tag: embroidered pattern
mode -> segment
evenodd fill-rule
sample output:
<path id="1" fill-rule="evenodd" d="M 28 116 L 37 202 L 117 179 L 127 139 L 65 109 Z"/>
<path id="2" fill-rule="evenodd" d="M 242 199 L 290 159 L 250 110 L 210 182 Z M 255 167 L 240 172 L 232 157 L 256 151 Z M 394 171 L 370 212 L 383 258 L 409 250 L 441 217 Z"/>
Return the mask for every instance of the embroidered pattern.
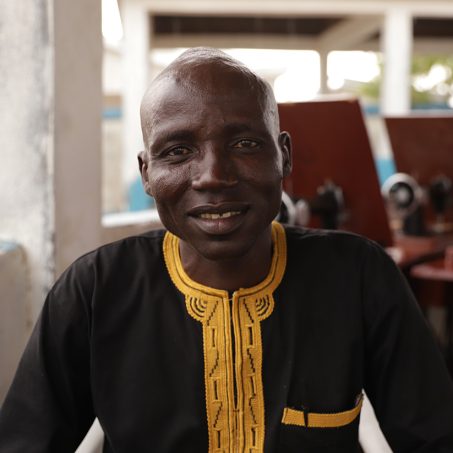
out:
<path id="1" fill-rule="evenodd" d="M 183 269 L 179 255 L 179 239 L 168 232 L 164 239 L 164 256 L 169 273 L 175 285 L 185 296 L 188 313 L 203 325 L 204 369 L 209 446 L 209 453 L 230 453 L 237 452 L 258 453 L 263 451 L 265 429 L 264 414 L 264 399 L 262 383 L 262 347 L 260 322 L 272 313 L 274 306 L 273 292 L 279 284 L 283 276 L 286 263 L 286 245 L 284 229 L 280 224 L 274 223 L 272 227 L 273 246 L 274 250 L 270 272 L 264 281 L 255 287 L 239 290 L 234 293 L 231 304 L 227 292 L 203 286 L 190 279 Z"/>

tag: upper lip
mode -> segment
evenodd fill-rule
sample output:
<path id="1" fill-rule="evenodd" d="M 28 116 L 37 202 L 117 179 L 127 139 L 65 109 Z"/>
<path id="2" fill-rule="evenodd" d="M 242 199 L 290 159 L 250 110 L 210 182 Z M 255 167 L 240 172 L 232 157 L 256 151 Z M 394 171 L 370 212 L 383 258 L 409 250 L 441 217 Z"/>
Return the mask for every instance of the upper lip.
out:
<path id="1" fill-rule="evenodd" d="M 218 203 L 208 203 L 196 206 L 188 210 L 187 213 L 190 216 L 199 216 L 202 214 L 222 214 L 228 212 L 245 212 L 249 208 L 249 204 L 244 202 L 222 202 Z"/>

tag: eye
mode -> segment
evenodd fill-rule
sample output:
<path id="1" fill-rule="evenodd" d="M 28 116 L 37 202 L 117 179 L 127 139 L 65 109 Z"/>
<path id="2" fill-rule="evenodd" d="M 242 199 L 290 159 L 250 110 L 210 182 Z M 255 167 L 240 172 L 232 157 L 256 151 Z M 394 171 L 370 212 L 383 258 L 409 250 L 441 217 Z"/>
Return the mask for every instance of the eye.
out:
<path id="1" fill-rule="evenodd" d="M 233 144 L 233 147 L 239 149 L 252 149 L 260 147 L 260 143 L 254 140 L 250 139 L 241 139 L 239 140 Z"/>
<path id="2" fill-rule="evenodd" d="M 183 157 L 188 155 L 192 153 L 192 151 L 189 147 L 183 146 L 178 145 L 169 149 L 164 153 L 166 156 L 175 157 Z"/>

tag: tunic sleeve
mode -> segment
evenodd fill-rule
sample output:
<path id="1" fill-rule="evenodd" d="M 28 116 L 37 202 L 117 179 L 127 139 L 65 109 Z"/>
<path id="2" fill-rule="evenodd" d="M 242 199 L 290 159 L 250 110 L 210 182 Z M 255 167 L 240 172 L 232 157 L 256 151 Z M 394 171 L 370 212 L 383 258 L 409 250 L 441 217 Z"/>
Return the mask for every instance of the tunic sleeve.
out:
<path id="1" fill-rule="evenodd" d="M 393 262 L 379 247 L 372 245 L 369 251 L 363 267 L 363 285 L 366 346 L 365 344 L 365 390 L 374 408 L 382 430 L 394 452 L 433 453 L 453 452 L 453 384 L 437 346 L 414 297 L 405 279 Z"/>
<path id="2" fill-rule="evenodd" d="M 90 330 L 89 301 L 86 296 L 91 283 L 86 278 L 81 281 L 77 266 L 73 265 L 59 280 L 48 295 L 39 318 L 27 345 L 10 389 L 0 412 L 0 452 L 5 453 L 57 453 L 74 452 L 88 430 L 94 418 L 90 386 L 90 351 L 89 342 Z"/>

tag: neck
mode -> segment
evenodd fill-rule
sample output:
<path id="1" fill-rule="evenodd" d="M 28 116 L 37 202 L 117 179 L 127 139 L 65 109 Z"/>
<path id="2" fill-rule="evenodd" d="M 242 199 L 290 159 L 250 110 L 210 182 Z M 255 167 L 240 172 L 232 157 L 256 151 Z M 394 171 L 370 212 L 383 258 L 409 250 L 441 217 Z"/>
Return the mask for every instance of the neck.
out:
<path id="1" fill-rule="evenodd" d="M 198 253 L 191 245 L 184 241 L 180 240 L 180 251 L 182 266 L 191 279 L 199 283 L 209 287 L 229 291 L 234 291 L 240 288 L 248 288 L 256 285 L 266 278 L 269 272 L 272 260 L 272 237 L 270 229 L 258 239 L 250 250 L 245 254 L 239 257 L 222 260 L 211 260 L 204 257 Z"/>

